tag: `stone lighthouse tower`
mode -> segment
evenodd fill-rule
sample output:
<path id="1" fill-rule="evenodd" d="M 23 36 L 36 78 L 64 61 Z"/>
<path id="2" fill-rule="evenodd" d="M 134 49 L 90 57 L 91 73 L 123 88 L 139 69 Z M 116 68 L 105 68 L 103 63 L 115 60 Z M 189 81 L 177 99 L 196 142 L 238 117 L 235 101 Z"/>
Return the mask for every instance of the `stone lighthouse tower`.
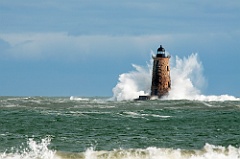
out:
<path id="1" fill-rule="evenodd" d="M 154 63 L 153 61 L 152 79 L 151 92 L 151 96 L 156 96 L 159 98 L 160 98 L 165 95 L 167 95 L 169 91 L 171 88 L 170 69 L 169 62 L 170 56 L 165 54 L 165 49 L 164 49 L 161 44 L 157 51 L 157 54 L 154 58 L 153 56 Z"/>

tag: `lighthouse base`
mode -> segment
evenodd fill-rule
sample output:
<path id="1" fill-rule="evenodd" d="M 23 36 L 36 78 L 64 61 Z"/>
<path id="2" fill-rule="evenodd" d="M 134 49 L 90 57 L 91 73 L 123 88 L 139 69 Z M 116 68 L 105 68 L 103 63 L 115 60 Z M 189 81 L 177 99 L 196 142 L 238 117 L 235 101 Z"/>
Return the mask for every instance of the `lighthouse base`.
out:
<path id="1" fill-rule="evenodd" d="M 144 96 L 139 96 L 139 98 L 133 100 L 136 100 L 134 101 L 145 100 L 150 100 L 151 96 L 147 96 L 143 95 Z"/>
<path id="2" fill-rule="evenodd" d="M 139 98 L 133 100 L 138 101 L 152 100 L 160 99 L 164 96 L 157 97 L 159 96 L 157 96 L 144 95 L 140 96 L 139 97 Z"/>

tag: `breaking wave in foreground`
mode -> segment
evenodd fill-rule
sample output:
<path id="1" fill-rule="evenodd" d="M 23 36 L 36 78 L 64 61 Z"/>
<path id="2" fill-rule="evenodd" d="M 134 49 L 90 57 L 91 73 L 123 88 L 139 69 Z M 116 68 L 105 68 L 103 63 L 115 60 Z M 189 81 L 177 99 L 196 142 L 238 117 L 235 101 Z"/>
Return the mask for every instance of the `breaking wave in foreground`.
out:
<path id="1" fill-rule="evenodd" d="M 41 142 L 37 142 L 30 138 L 27 143 L 28 148 L 21 149 L 21 145 L 18 149 L 14 148 L 11 149 L 12 152 L 5 152 L 0 154 L 0 159 L 8 159 L 12 158 L 17 159 L 32 159 L 36 158 L 41 159 L 105 159 L 109 158 L 114 159 L 160 159 L 158 158 L 165 159 L 222 159 L 240 159 L 240 148 L 238 148 L 231 146 L 226 147 L 210 145 L 211 144 L 206 144 L 202 149 L 198 150 L 189 150 L 179 149 L 163 148 L 149 147 L 145 149 L 115 149 L 111 151 L 98 151 L 94 150 L 94 147 L 87 148 L 85 152 L 74 153 L 72 152 L 61 152 L 49 149 L 48 147 L 51 143 L 51 138 L 47 137 L 47 138 L 41 140 Z"/>
<path id="2" fill-rule="evenodd" d="M 172 87 L 168 95 L 163 98 L 165 100 L 189 100 L 212 101 L 225 101 L 229 100 L 231 101 L 240 100 L 240 99 L 230 95 L 222 95 L 218 96 L 214 95 L 202 95 L 201 91 L 206 85 L 205 79 L 203 75 L 203 67 L 198 57 L 198 54 L 192 54 L 188 57 L 180 58 L 177 55 L 176 58 L 171 58 L 173 59 L 170 64 L 171 66 L 171 77 Z M 113 89 L 113 99 L 118 101 L 127 100 L 132 100 L 137 98 L 141 95 L 149 95 L 150 93 L 152 72 L 152 60 L 144 67 L 133 64 L 135 70 L 130 72 L 121 74 L 119 77 L 119 81 Z"/>

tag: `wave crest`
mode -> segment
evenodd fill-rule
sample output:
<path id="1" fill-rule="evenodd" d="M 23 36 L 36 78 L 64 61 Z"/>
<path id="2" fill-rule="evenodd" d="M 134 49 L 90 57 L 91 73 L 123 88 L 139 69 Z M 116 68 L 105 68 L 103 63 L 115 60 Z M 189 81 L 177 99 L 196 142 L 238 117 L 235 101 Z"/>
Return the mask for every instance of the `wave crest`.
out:
<path id="1" fill-rule="evenodd" d="M 189 150 L 179 149 L 163 148 L 149 147 L 145 149 L 130 149 L 126 150 L 118 149 L 111 151 L 95 151 L 91 148 L 87 149 L 82 156 L 83 158 L 88 159 L 103 159 L 107 158 L 120 159 L 150 159 L 148 158 L 155 159 L 160 159 L 158 158 L 165 159 L 239 159 L 240 157 L 240 149 L 232 146 L 224 147 L 207 144 L 200 150 Z"/>
<path id="2" fill-rule="evenodd" d="M 31 159 L 35 158 L 40 159 L 105 159 L 109 158 L 114 159 L 160 159 L 158 158 L 165 159 L 240 159 L 240 148 L 235 147 L 231 145 L 227 147 L 211 145 L 212 144 L 206 144 L 202 149 L 198 150 L 175 149 L 171 148 L 165 148 L 149 147 L 145 149 L 115 149 L 111 151 L 96 151 L 94 147 L 87 148 L 85 152 L 77 152 L 79 153 L 71 152 L 64 152 L 52 150 L 51 151 L 48 147 L 51 141 L 50 137 L 41 140 L 41 142 L 37 142 L 30 138 L 27 143 L 27 147 L 22 149 L 22 147 L 18 148 L 19 149 L 13 148 L 10 150 L 14 152 L 0 153 L 0 158 L 3 159 Z"/>
<path id="3" fill-rule="evenodd" d="M 6 152 L 1 154 L 0 153 L 0 158 L 3 159 L 54 159 L 56 151 L 48 149 L 48 145 L 49 145 L 51 141 L 51 137 L 47 137 L 43 139 L 42 138 L 41 142 L 34 141 L 33 139 L 28 139 L 27 143 L 27 147 L 23 148 L 22 149 L 22 145 L 20 148 L 12 148 L 11 151 L 13 152 L 7 153 Z"/>

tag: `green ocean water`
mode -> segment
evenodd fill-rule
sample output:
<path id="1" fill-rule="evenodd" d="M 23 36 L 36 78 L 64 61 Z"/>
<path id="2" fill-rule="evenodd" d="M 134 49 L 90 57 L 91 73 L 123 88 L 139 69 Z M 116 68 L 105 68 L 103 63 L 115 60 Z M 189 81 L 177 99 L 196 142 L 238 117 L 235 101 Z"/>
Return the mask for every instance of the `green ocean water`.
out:
<path id="1" fill-rule="evenodd" d="M 112 101 L 107 98 L 93 98 L 45 97 L 0 97 L 0 158 L 147 158 L 188 158 L 194 159 L 203 158 L 240 159 L 240 101 L 214 101 L 168 100 L 136 101 Z"/>

